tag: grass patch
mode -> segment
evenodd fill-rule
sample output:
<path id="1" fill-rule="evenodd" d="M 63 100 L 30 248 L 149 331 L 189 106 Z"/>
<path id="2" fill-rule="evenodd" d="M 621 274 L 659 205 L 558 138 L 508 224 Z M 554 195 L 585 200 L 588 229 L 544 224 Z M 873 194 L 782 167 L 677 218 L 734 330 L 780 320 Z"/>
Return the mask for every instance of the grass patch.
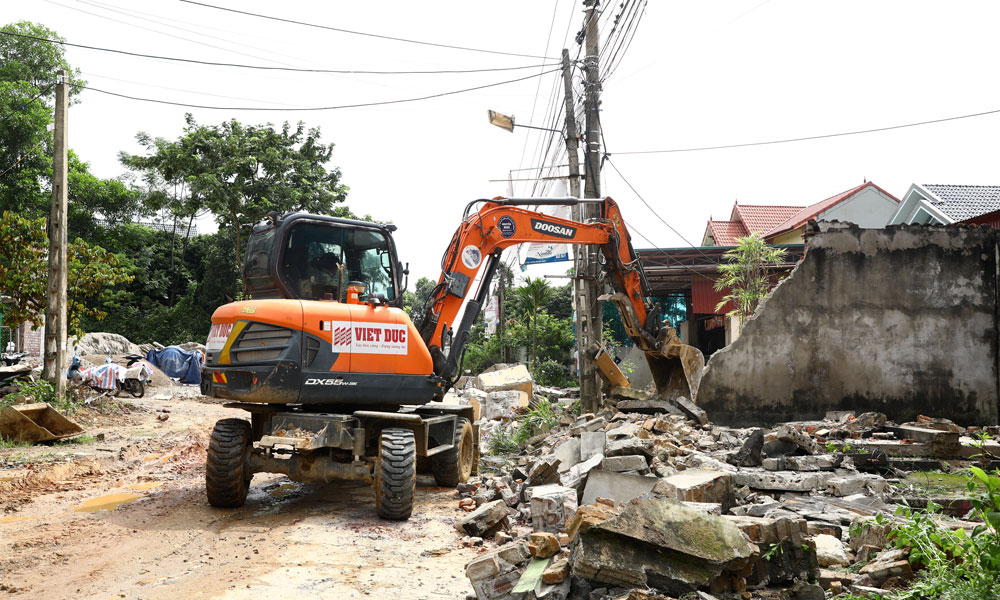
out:
<path id="1" fill-rule="evenodd" d="M 94 435 L 85 433 L 77 437 L 65 440 L 59 441 L 54 444 L 57 446 L 63 446 L 89 444 L 95 443 L 96 439 Z"/>

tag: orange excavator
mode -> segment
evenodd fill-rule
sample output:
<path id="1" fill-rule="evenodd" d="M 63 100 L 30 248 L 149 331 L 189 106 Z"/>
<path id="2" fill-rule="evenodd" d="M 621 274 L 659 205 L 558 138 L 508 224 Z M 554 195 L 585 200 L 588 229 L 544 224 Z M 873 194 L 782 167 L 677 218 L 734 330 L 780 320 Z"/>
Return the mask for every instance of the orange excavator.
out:
<path id="1" fill-rule="evenodd" d="M 411 515 L 417 471 L 430 471 L 439 485 L 454 486 L 470 478 L 478 462 L 478 431 L 471 406 L 439 403 L 457 378 L 473 324 L 485 302 L 503 249 L 529 241 L 599 246 L 604 272 L 629 337 L 645 354 L 659 395 L 695 397 L 704 363 L 700 350 L 680 343 L 673 328 L 662 324 L 658 305 L 648 304 L 649 288 L 618 207 L 613 200 L 498 198 L 470 203 L 442 258 L 442 272 L 418 328 L 401 308 L 406 270 L 397 258 L 392 236 L 395 226 L 308 214 L 270 215 L 250 236 L 243 275 L 249 299 L 224 305 L 214 312 L 202 375 L 202 394 L 232 400 L 227 406 L 248 410 L 251 419 L 221 419 L 213 429 L 206 465 L 206 494 L 213 507 L 243 506 L 254 473 L 282 473 L 297 481 L 321 483 L 337 480 L 363 481 L 374 485 L 376 513 L 384 519 L 406 519 Z M 586 203 L 599 203 L 601 217 L 586 224 L 546 215 L 526 207 Z M 477 291 L 470 297 L 470 287 L 482 271 Z"/>

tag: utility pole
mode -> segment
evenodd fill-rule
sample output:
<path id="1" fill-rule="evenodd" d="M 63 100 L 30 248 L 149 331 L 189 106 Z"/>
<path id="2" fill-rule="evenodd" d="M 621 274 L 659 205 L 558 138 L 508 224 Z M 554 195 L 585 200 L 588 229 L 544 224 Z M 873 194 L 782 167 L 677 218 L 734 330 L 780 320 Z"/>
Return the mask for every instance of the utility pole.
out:
<path id="1" fill-rule="evenodd" d="M 67 279 L 68 159 L 67 127 L 68 123 L 68 72 L 60 69 L 55 90 L 54 141 L 51 210 L 47 228 L 49 240 L 47 302 L 45 317 L 44 360 L 43 378 L 52 383 L 58 397 L 64 396 L 66 389 L 66 379 L 63 373 L 66 364 L 67 318 Z"/>
<path id="2" fill-rule="evenodd" d="M 599 297 L 598 277 L 600 268 L 596 248 L 588 246 L 578 249 L 575 274 L 575 300 L 577 315 L 577 335 L 580 366 L 580 390 L 582 407 L 585 412 L 597 412 L 601 405 L 601 387 L 590 347 L 601 344 L 602 312 Z M 598 0 L 583 0 L 587 8 L 585 20 L 585 57 L 584 62 L 585 84 L 585 138 L 584 156 L 585 198 L 600 198 L 600 122 L 598 113 L 600 104 L 599 57 Z M 580 207 L 580 220 L 584 222 L 599 218 L 600 210 L 596 204 L 586 204 Z M 574 148 L 570 153 L 571 177 L 575 156 L 575 141 Z"/>
<path id="3" fill-rule="evenodd" d="M 500 363 L 506 363 L 506 349 L 505 345 L 506 341 L 505 333 L 505 271 L 502 267 L 499 271 L 498 302 L 498 320 L 497 325 L 500 338 Z"/>

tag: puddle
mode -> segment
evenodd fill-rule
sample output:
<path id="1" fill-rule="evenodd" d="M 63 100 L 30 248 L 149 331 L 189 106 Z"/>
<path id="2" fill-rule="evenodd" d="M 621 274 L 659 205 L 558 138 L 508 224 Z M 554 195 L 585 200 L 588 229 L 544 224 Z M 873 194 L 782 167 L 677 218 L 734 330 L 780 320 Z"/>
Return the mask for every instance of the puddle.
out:
<path id="1" fill-rule="evenodd" d="M 35 517 L 25 516 L 8 516 L 6 517 L 0 517 L 0 523 L 11 523 L 29 520 Z"/>
<path id="2" fill-rule="evenodd" d="M 126 488 L 131 490 L 138 491 L 145 491 L 159 487 L 163 485 L 163 482 L 150 481 L 150 482 L 139 483 L 128 485 L 127 484 Z"/>
<path id="3" fill-rule="evenodd" d="M 106 510 L 113 510 L 119 506 L 136 500 L 143 497 L 141 494 L 120 493 L 107 495 L 89 499 L 80 505 L 74 508 L 74 512 L 94 512 Z"/>
<path id="4" fill-rule="evenodd" d="M 299 484 L 291 483 L 286 483 L 280 485 L 275 488 L 270 490 L 269 493 L 276 498 L 283 498 L 291 495 L 297 492 L 300 488 Z"/>

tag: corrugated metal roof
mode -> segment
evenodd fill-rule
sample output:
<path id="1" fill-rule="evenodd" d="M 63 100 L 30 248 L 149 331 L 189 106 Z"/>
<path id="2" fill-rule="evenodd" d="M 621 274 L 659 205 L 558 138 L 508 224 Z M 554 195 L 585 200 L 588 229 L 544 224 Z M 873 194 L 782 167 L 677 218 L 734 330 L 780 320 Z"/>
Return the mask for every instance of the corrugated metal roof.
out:
<path id="1" fill-rule="evenodd" d="M 872 182 L 866 182 L 860 185 L 815 203 L 804 208 L 770 230 L 764 236 L 770 236 L 800 227 L 808 221 L 864 189 L 868 187 L 873 187 L 897 202 L 900 200 Z"/>
<path id="2" fill-rule="evenodd" d="M 804 208 L 803 206 L 757 205 L 741 205 L 734 205 L 732 220 L 741 220 L 747 230 L 745 235 L 755 232 L 764 234 L 783 222 Z"/>
<path id="3" fill-rule="evenodd" d="M 923 184 L 923 188 L 932 193 L 935 197 L 927 199 L 933 206 L 956 221 L 961 221 L 1000 209 L 1000 186 L 958 185 L 930 184 Z"/>
<path id="4" fill-rule="evenodd" d="M 708 224 L 710 230 L 716 246 L 733 246 L 737 245 L 736 238 L 748 235 L 748 233 L 742 222 L 734 221 L 718 221 L 710 220 Z"/>

